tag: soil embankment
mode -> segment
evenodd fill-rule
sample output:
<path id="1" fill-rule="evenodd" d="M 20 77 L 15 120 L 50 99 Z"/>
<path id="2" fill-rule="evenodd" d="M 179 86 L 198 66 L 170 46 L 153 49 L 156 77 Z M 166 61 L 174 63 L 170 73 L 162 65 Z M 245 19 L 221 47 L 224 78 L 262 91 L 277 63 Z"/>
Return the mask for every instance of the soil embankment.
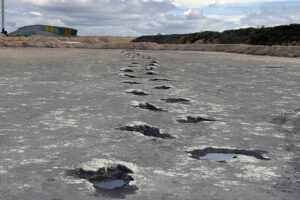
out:
<path id="1" fill-rule="evenodd" d="M 222 52 L 246 54 L 257 55 L 269 56 L 290 57 L 300 57 L 300 46 L 282 46 L 278 45 L 272 46 L 257 45 L 237 44 L 201 44 L 197 43 L 191 44 L 162 44 L 146 42 L 140 42 L 136 43 L 131 41 L 136 38 L 130 37 L 114 37 L 110 36 L 94 37 L 95 36 L 74 37 L 70 38 L 66 37 L 44 37 L 40 36 L 26 37 L 8 37 L 1 35 L 0 38 L 0 47 L 24 47 L 47 48 L 75 48 L 98 49 L 128 49 L 151 50 L 163 50 L 186 51 L 207 51 Z"/>

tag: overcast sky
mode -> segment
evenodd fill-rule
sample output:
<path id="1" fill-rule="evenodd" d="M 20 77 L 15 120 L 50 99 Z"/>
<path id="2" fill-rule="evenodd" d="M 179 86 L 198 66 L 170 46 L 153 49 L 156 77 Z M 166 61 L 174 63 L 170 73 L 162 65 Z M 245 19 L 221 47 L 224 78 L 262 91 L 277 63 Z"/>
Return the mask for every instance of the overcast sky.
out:
<path id="1" fill-rule="evenodd" d="M 6 15 L 7 23 L 6 27 L 9 32 L 15 30 L 19 27 L 34 24 L 43 24 L 72 27 L 78 29 L 80 35 L 126 35 L 135 36 L 162 33 L 184 33 L 197 32 L 207 30 L 221 31 L 227 29 L 246 27 L 270 26 L 294 23 L 300 23 L 300 0 L 6 0 Z"/>

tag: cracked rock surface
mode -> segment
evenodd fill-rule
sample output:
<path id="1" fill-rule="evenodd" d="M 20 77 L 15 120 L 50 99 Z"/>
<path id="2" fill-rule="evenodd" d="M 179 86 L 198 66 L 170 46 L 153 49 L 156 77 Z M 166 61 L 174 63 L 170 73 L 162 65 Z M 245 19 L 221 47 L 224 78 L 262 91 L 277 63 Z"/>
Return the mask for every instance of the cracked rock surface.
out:
<path id="1" fill-rule="evenodd" d="M 300 97 L 300 68 L 299 59 L 207 52 L 153 51 L 123 50 L 31 48 L 0 48 L 0 200 L 7 200 L 111 200 L 115 199 L 142 200 L 162 199 L 173 200 L 217 200 L 251 200 L 255 199 L 278 200 L 298 200 L 300 195 L 299 171 L 300 167 L 299 135 Z M 134 178 L 127 186 L 124 180 L 109 180 L 96 186 L 101 188 L 122 187 L 117 189 L 97 189 L 92 181 L 88 179 L 65 175 L 66 170 L 82 169 L 93 177 L 98 169 L 115 165 L 123 165 L 132 170 L 135 174 L 126 174 Z M 148 102 L 169 112 L 154 112 L 130 106 L 131 101 Z M 183 117 L 199 115 L 218 121 L 180 124 L 175 120 Z M 157 81 L 149 81 L 150 77 L 145 74 L 145 68 L 153 60 L 160 62 L 156 70 L 164 76 L 150 76 Z M 131 65 L 132 60 L 136 61 L 134 75 L 140 78 L 133 79 L 119 75 L 121 68 Z M 251 151 L 262 150 L 268 153 L 254 154 L 271 160 L 258 159 L 253 156 L 236 154 L 237 158 L 230 157 L 237 153 L 248 153 L 230 150 L 242 150 Z M 168 103 L 160 100 L 173 97 L 191 100 L 190 104 Z M 129 89 L 139 89 L 152 95 L 138 96 L 124 93 Z M 203 160 L 194 159 L 189 152 L 208 148 L 213 147 L 206 155 L 194 152 L 195 156 L 201 156 Z M 169 83 L 174 87 L 168 90 L 159 90 L 152 87 Z M 150 131 L 144 126 L 130 126 L 134 121 L 140 121 L 150 125 Z M 115 129 L 128 125 L 131 131 Z M 161 138 L 165 133 L 169 134 L 175 139 Z M 142 84 L 121 83 L 124 81 L 135 81 Z M 226 149 L 226 158 L 219 158 Z M 159 137 L 146 136 L 142 132 L 155 135 Z M 173 82 L 165 82 L 159 78 L 165 78 Z M 226 160 L 226 162 L 211 161 L 207 160 Z"/>

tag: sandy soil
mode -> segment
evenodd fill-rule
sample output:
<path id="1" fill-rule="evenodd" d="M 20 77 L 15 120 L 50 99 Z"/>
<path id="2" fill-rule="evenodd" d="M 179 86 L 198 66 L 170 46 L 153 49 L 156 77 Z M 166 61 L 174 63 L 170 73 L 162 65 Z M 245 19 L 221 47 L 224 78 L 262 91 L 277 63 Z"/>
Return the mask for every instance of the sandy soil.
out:
<path id="1" fill-rule="evenodd" d="M 255 45 L 233 44 L 168 44 L 146 43 L 132 43 L 133 37 L 122 37 L 104 36 L 98 37 L 90 36 L 74 37 L 70 38 L 66 37 L 44 37 L 40 36 L 28 37 L 8 37 L 1 35 L 0 38 L 0 47 L 22 47 L 53 48 L 75 48 L 98 49 L 127 49 L 150 50 L 164 50 L 187 51 L 205 51 L 224 52 L 245 54 L 269 56 L 290 57 L 300 57 L 300 46 L 265 46 Z"/>

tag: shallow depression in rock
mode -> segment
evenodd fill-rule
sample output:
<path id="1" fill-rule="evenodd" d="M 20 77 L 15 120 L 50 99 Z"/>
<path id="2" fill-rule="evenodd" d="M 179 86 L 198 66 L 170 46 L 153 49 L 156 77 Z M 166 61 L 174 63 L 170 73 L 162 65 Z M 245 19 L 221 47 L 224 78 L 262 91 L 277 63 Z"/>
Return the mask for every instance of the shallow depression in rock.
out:
<path id="1" fill-rule="evenodd" d="M 208 147 L 208 148 L 190 151 L 187 152 L 190 153 L 192 158 L 203 160 L 210 160 L 220 161 L 227 160 L 227 158 L 235 158 L 239 155 L 249 156 L 253 157 L 257 159 L 264 160 L 271 160 L 262 155 L 268 152 L 261 150 L 248 150 L 230 149 L 216 148 Z M 217 160 L 220 159 L 222 160 Z"/>
<path id="2" fill-rule="evenodd" d="M 171 79 L 163 78 L 151 78 L 153 79 L 149 79 L 149 81 L 173 81 Z"/>
<path id="3" fill-rule="evenodd" d="M 132 85 L 139 84 L 143 84 L 141 82 L 133 81 L 124 81 L 121 83 L 132 84 Z"/>
<path id="4" fill-rule="evenodd" d="M 159 75 L 159 73 L 155 71 L 149 71 L 144 74 L 148 75 Z"/>
<path id="5" fill-rule="evenodd" d="M 128 186 L 130 182 L 134 180 L 132 176 L 128 175 L 134 173 L 132 170 L 123 165 L 119 164 L 115 165 L 113 165 L 113 166 L 100 168 L 96 171 L 91 171 L 85 170 L 81 168 L 72 170 L 66 170 L 66 172 L 65 172 L 67 176 L 72 176 L 78 178 L 85 179 L 92 183 L 95 188 L 97 189 L 112 190 L 122 188 Z"/>
<path id="6" fill-rule="evenodd" d="M 94 185 L 96 188 L 101 189 L 106 189 L 110 190 L 124 187 L 124 186 L 128 185 L 128 182 L 120 179 L 115 179 L 117 180 L 113 180 L 100 182 Z"/>
<path id="7" fill-rule="evenodd" d="M 217 120 L 213 119 L 212 119 L 200 116 L 187 116 L 186 119 L 180 119 L 176 120 L 177 122 L 182 123 L 198 123 L 206 121 L 210 122 L 215 121 Z"/>
<path id="8" fill-rule="evenodd" d="M 155 86 L 154 89 L 167 90 L 172 88 L 172 86 L 168 86 L 162 85 L 160 86 Z"/>
<path id="9" fill-rule="evenodd" d="M 132 107 L 138 107 L 144 109 L 146 109 L 152 111 L 164 111 L 163 109 L 158 107 L 153 104 L 147 102 L 143 102 L 133 101 L 130 103 Z"/>
<path id="10" fill-rule="evenodd" d="M 120 130 L 129 131 L 139 132 L 146 136 L 150 136 L 160 138 L 168 138 L 170 139 L 175 138 L 168 134 L 162 134 L 160 133 L 160 129 L 151 125 L 144 123 L 145 122 L 135 121 L 137 122 L 133 122 L 119 128 L 116 129 Z"/>
<path id="11" fill-rule="evenodd" d="M 142 90 L 134 89 L 129 89 L 124 92 L 129 93 L 139 96 L 142 96 L 151 95 L 146 92 Z"/>
<path id="12" fill-rule="evenodd" d="M 165 99 L 161 99 L 161 101 L 163 101 L 167 103 L 179 103 L 186 104 L 190 103 L 190 100 L 189 99 L 181 98 L 167 98 Z"/>
<path id="13" fill-rule="evenodd" d="M 133 68 L 140 67 L 138 65 L 128 65 L 129 68 Z"/>
<path id="14" fill-rule="evenodd" d="M 156 70 L 158 68 L 155 66 L 149 66 L 145 67 L 145 70 Z"/>
<path id="15" fill-rule="evenodd" d="M 199 159 L 202 160 L 216 161 L 218 162 L 227 161 L 237 157 L 237 154 L 233 154 L 219 153 L 209 153 L 204 156 L 200 156 Z"/>
<path id="16" fill-rule="evenodd" d="M 126 74 L 128 73 L 124 74 L 123 75 L 123 76 L 131 78 L 137 78 L 137 76 L 130 74 Z"/>
<path id="17" fill-rule="evenodd" d="M 134 72 L 134 70 L 133 69 L 125 68 L 121 68 L 123 69 L 120 69 L 120 71 L 127 72 L 131 73 L 129 72 Z"/>

